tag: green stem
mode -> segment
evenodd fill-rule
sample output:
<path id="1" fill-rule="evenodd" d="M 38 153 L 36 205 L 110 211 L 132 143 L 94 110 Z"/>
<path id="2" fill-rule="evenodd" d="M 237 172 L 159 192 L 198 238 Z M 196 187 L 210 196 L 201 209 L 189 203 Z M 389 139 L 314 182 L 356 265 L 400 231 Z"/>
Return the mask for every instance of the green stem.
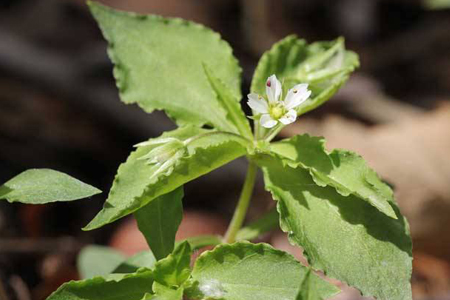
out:
<path id="1" fill-rule="evenodd" d="M 284 126 L 279 124 L 279 125 L 269 132 L 263 139 L 268 142 L 270 142 L 284 127 Z"/>
<path id="2" fill-rule="evenodd" d="M 248 168 L 246 177 L 241 193 L 240 197 L 233 216 L 226 233 L 224 239 L 225 243 L 232 243 L 236 241 L 236 237 L 237 233 L 241 228 L 245 218 L 250 202 L 256 178 L 257 171 L 257 167 L 255 163 L 250 162 Z"/>

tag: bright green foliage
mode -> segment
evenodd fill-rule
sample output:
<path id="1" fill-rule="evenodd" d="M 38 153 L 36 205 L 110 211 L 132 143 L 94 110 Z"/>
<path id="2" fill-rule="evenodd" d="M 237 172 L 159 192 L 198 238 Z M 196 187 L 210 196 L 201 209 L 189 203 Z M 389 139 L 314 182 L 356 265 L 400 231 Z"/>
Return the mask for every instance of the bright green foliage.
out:
<path id="1" fill-rule="evenodd" d="M 150 300 L 182 300 L 183 298 L 183 288 L 173 289 L 170 288 L 157 282 L 153 282 L 153 290 L 155 294 L 155 295 L 148 296 L 148 298 L 144 298 L 143 300 L 149 299 Z"/>
<path id="2" fill-rule="evenodd" d="M 145 237 L 150 248 L 157 259 L 159 260 L 165 257 L 173 251 L 175 243 L 175 236 L 183 216 L 182 197 L 183 199 L 183 188 L 181 187 L 169 193 L 158 197 L 134 213 L 139 229 Z"/>
<path id="3" fill-rule="evenodd" d="M 60 172 L 49 169 L 30 169 L 25 171 L 13 178 L 0 187 L 0 199 L 5 199 L 11 202 L 19 202 L 29 204 L 41 204 L 60 201 L 71 201 L 86 198 L 96 194 L 101 193 L 101 191 L 94 187 L 84 183 L 70 176 Z"/>
<path id="4" fill-rule="evenodd" d="M 312 270 L 320 270 L 361 290 L 363 295 L 388 300 L 411 300 L 411 243 L 407 221 L 400 215 L 391 190 L 357 154 L 343 150 L 325 151 L 323 139 L 304 135 L 270 144 L 280 126 L 270 130 L 257 126 L 254 139 L 247 119 L 241 108 L 241 71 L 229 45 L 216 33 L 200 25 L 183 20 L 141 15 L 117 11 L 96 3 L 88 2 L 91 10 L 109 44 L 108 53 L 114 64 L 114 74 L 122 101 L 128 104 L 136 103 L 147 112 L 163 110 L 182 127 L 138 145 L 119 169 L 103 208 L 84 230 L 95 229 L 133 213 L 151 249 L 127 259 L 107 247 L 91 246 L 83 250 L 78 263 L 82 276 L 94 278 L 63 284 L 48 300 L 182 300 L 184 296 L 195 299 L 250 300 L 262 299 L 323 300 L 336 294 L 339 290 L 316 275 Z M 274 73 L 283 83 L 284 93 L 298 83 L 307 83 L 312 95 L 296 109 L 300 115 L 323 104 L 344 84 L 350 74 L 359 64 L 357 55 L 345 49 L 343 39 L 309 44 L 294 36 L 289 36 L 275 45 L 262 56 L 252 82 L 251 91 L 264 96 L 268 77 Z M 182 218 L 183 185 L 245 154 L 251 160 L 246 182 L 226 237 L 212 236 L 195 237 L 175 244 L 175 235 Z M 0 199 L 30 203 L 74 200 L 91 196 L 101 191 L 59 172 L 44 169 L 26 171 L 0 187 Z M 277 208 L 241 230 L 251 197 L 256 175 L 256 163 L 263 169 L 266 187 L 277 201 Z M 302 265 L 290 255 L 265 244 L 253 244 L 246 242 L 223 244 L 224 240 L 253 239 L 279 225 L 289 236 L 291 242 L 302 247 L 313 269 Z M 206 245 L 217 247 L 200 255 L 191 271 L 190 264 L 193 250 Z"/>
<path id="5" fill-rule="evenodd" d="M 119 252 L 109 247 L 94 245 L 90 245 L 83 248 L 79 254 L 77 258 L 77 267 L 82 279 L 92 278 L 98 276 L 105 276 L 113 272 L 126 258 Z"/>
<path id="6" fill-rule="evenodd" d="M 152 269 L 156 262 L 156 259 L 151 251 L 142 251 L 128 258 L 121 263 L 113 272 L 114 273 L 133 273 L 137 271 L 139 270 L 137 269 L 143 268 Z"/>
<path id="7" fill-rule="evenodd" d="M 208 124 L 218 129 L 238 133 L 238 127 L 228 119 L 229 111 L 217 100 L 204 72 L 203 64 L 214 70 L 214 74 L 228 86 L 235 99 L 240 100 L 240 77 L 241 71 L 229 45 L 216 33 L 198 24 L 179 19 L 164 18 L 152 15 L 140 15 L 113 10 L 94 2 L 89 2 L 90 9 L 100 26 L 105 37 L 109 43 L 108 54 L 115 65 L 114 74 L 121 98 L 126 103 L 136 103 L 147 112 L 151 112 L 155 109 L 163 110 L 180 125 L 193 124 L 200 126 L 204 124 Z"/>
<path id="8" fill-rule="evenodd" d="M 237 233 L 236 240 L 251 240 L 256 238 L 267 232 L 268 232 L 277 227 L 279 223 L 279 216 L 277 210 L 274 208 L 267 213 L 255 221 L 244 227 Z"/>
<path id="9" fill-rule="evenodd" d="M 177 138 L 183 141 L 203 133 L 204 136 L 194 140 L 187 147 L 187 153 L 182 156 L 175 156 L 160 164 L 149 164 L 140 158 L 157 146 L 153 145 L 140 147 L 130 155 L 125 163 L 120 166 L 107 200 L 102 210 L 84 229 L 91 230 L 112 222 L 139 209 L 157 197 L 170 192 L 186 183 L 215 169 L 245 154 L 247 149 L 242 143 L 241 139 L 232 135 L 223 134 L 204 135 L 213 131 L 194 127 L 183 127 L 176 130 L 163 134 L 160 139 L 171 137 Z"/>
<path id="10" fill-rule="evenodd" d="M 155 281 L 166 286 L 171 287 L 180 287 L 188 278 L 191 272 L 190 267 L 190 262 L 192 251 L 190 246 L 188 242 L 183 242 L 176 247 L 172 254 L 167 257 L 163 259 L 158 261 L 155 265 L 154 271 Z"/>
<path id="11" fill-rule="evenodd" d="M 151 287 L 153 283 L 153 276 L 151 271 L 143 271 L 132 274 L 113 276 L 110 278 L 97 277 L 79 281 L 71 281 L 62 285 L 62 286 L 46 299 L 48 300 L 141 300 L 146 293 L 151 293 L 152 291 Z"/>
<path id="12" fill-rule="evenodd" d="M 393 218 L 397 218 L 390 204 L 394 202 L 393 197 L 393 193 L 389 186 L 382 182 L 374 171 L 368 167 L 362 157 L 350 151 L 335 149 L 331 153 L 327 153 L 324 147 L 325 142 L 324 138 L 312 137 L 306 134 L 296 136 L 271 145 L 271 150 L 275 153 L 290 160 L 288 164 L 294 167 L 299 166 L 309 170 L 316 184 L 320 186 L 333 186 L 341 194 L 345 196 L 352 194 L 368 202 L 383 213 Z"/>
<path id="13" fill-rule="evenodd" d="M 288 233 L 291 242 L 303 247 L 310 263 L 313 268 L 325 271 L 327 275 L 343 281 L 357 288 L 366 296 L 374 296 L 378 299 L 393 300 L 402 300 L 411 299 L 410 277 L 411 273 L 411 242 L 408 226 L 405 219 L 400 215 L 394 204 L 398 219 L 394 219 L 378 212 L 374 207 L 352 195 L 345 197 L 337 193 L 334 188 L 317 186 L 306 169 L 286 167 L 277 159 L 266 158 L 260 162 L 263 166 L 266 187 L 278 202 L 278 208 L 282 230 Z"/>
<path id="14" fill-rule="evenodd" d="M 290 88 L 296 84 L 301 83 L 309 83 L 309 88 L 312 92 L 311 97 L 301 105 L 298 110 L 300 115 L 315 108 L 327 101 L 346 81 L 349 75 L 359 64 L 357 55 L 353 52 L 345 50 L 343 39 L 339 39 L 332 42 L 319 42 L 308 45 L 304 40 L 299 39 L 295 36 L 289 36 L 276 44 L 262 56 L 255 71 L 251 87 L 251 91 L 265 96 L 265 86 L 267 78 L 273 74 L 277 75 L 278 79 L 283 82 L 285 87 Z"/>
<path id="15" fill-rule="evenodd" d="M 277 250 L 266 244 L 253 244 L 245 242 L 240 243 L 219 245 L 214 250 L 206 252 L 197 259 L 192 272 L 192 284 L 186 292 L 189 297 L 194 299 L 255 300 L 265 299 L 269 300 L 290 299 L 295 300 L 300 286 L 305 279 L 309 269 L 303 266 L 290 255 L 282 251 Z M 338 289 L 314 275 L 310 280 L 315 281 L 314 285 L 322 297 L 318 299 L 325 299 L 337 293 Z"/>

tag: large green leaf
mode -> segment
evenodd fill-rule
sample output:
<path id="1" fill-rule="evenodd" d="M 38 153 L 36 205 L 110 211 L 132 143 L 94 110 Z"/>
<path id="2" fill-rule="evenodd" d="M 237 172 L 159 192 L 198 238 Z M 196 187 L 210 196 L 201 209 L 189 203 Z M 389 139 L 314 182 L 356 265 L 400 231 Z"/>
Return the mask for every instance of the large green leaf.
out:
<path id="1" fill-rule="evenodd" d="M 169 193 L 158 197 L 134 213 L 139 229 L 144 236 L 149 246 L 158 261 L 159 260 L 165 257 L 173 251 L 175 243 L 175 236 L 183 216 L 182 197 L 183 199 L 183 188 L 181 187 Z"/>
<path id="2" fill-rule="evenodd" d="M 159 139 L 170 137 L 184 141 L 197 135 L 189 144 L 184 155 L 171 158 L 161 164 L 149 164 L 141 158 L 153 149 L 155 145 L 143 146 L 132 152 L 125 163 L 120 166 L 107 200 L 102 210 L 83 230 L 89 230 L 97 228 L 114 221 L 137 210 L 159 196 L 169 193 L 184 184 L 217 168 L 245 154 L 246 150 L 246 145 L 242 143 L 242 138 L 229 134 L 215 134 L 211 131 L 190 126 L 164 133 Z"/>
<path id="3" fill-rule="evenodd" d="M 229 45 L 216 33 L 198 24 L 180 19 L 174 19 L 151 15 L 141 15 L 117 11 L 94 2 L 88 2 L 92 13 L 99 24 L 105 37 L 109 43 L 108 54 L 115 65 L 114 74 L 122 101 L 126 103 L 136 103 L 147 112 L 151 112 L 155 109 L 164 111 L 180 125 L 193 124 L 199 125 L 208 124 L 220 130 L 238 132 L 238 128 L 228 118 L 229 112 L 219 102 L 208 81 L 203 68 L 204 63 L 214 70 L 216 76 L 228 86 L 235 99 L 240 100 L 240 81 L 241 71 Z"/>
<path id="4" fill-rule="evenodd" d="M 124 255 L 112 248 L 104 246 L 90 245 L 83 248 L 80 252 L 77 258 L 77 265 L 81 278 L 85 279 L 94 277 L 99 276 L 105 276 L 113 272 L 125 259 Z"/>
<path id="5" fill-rule="evenodd" d="M 266 244 L 253 244 L 245 242 L 217 246 L 214 250 L 203 253 L 197 260 L 192 271 L 191 285 L 186 291 L 187 295 L 193 299 L 251 300 L 265 299 L 269 300 L 290 299 L 295 300 L 299 289 L 305 279 L 309 269 L 303 266 L 290 255 L 282 251 L 277 250 Z M 309 280 L 315 281 L 315 286 L 322 299 L 330 297 L 338 292 L 337 288 L 314 275 Z"/>
<path id="6" fill-rule="evenodd" d="M 281 229 L 289 234 L 290 241 L 302 247 L 312 267 L 316 269 L 324 270 L 328 276 L 339 279 L 357 288 L 366 296 L 374 296 L 378 299 L 393 300 L 404 300 L 411 299 L 411 288 L 410 283 L 412 255 L 408 224 L 393 203 L 398 219 L 394 219 L 380 213 L 365 201 L 352 195 L 345 197 L 337 193 L 334 188 L 317 186 L 308 171 L 300 168 L 294 168 L 284 165 L 281 160 L 266 158 L 259 161 L 263 168 L 266 187 L 278 202 L 278 209 L 280 216 Z"/>
<path id="7" fill-rule="evenodd" d="M 64 284 L 48 297 L 47 300 L 141 300 L 146 293 L 152 293 L 153 275 L 151 271 L 144 271 L 125 275 L 116 275 L 109 278 L 97 277 L 79 281 L 71 281 Z"/>
<path id="8" fill-rule="evenodd" d="M 381 181 L 375 171 L 368 167 L 363 158 L 355 153 L 346 150 L 336 149 L 329 153 L 327 153 L 324 147 L 325 142 L 324 138 L 312 137 L 306 134 L 296 136 L 270 145 L 271 151 L 291 160 L 289 164 L 294 167 L 300 166 L 309 170 L 316 184 L 323 186 L 333 186 L 342 195 L 346 196 L 352 194 L 366 201 L 375 207 L 381 212 L 393 218 L 397 217 L 390 203 L 394 202 L 393 193 L 389 186 Z"/>
<path id="9" fill-rule="evenodd" d="M 357 55 L 353 52 L 345 50 L 344 43 L 342 39 L 330 42 L 319 42 L 308 45 L 305 41 L 298 38 L 292 35 L 287 37 L 276 44 L 262 56 L 255 71 L 251 86 L 251 91 L 265 96 L 265 86 L 267 79 L 270 75 L 275 74 L 284 84 L 284 89 L 288 89 L 299 83 L 308 83 L 312 93 L 309 99 L 299 106 L 298 111 L 300 115 L 315 108 L 323 103 L 336 93 L 339 88 L 345 83 L 349 75 L 359 64 Z"/>
<path id="10" fill-rule="evenodd" d="M 177 246 L 174 251 L 170 255 L 163 259 L 159 261 L 155 264 L 154 273 L 155 282 L 157 282 L 161 284 L 169 287 L 180 286 L 186 281 L 190 274 L 190 262 L 192 253 L 192 249 L 187 241 L 185 241 Z"/>
<path id="11" fill-rule="evenodd" d="M 49 169 L 31 169 L 21 173 L 10 180 L 0 187 L 0 199 L 5 199 L 11 202 L 18 202 L 30 204 L 41 204 L 60 201 L 71 201 L 89 197 L 96 194 L 101 193 L 101 191 L 94 187 L 84 183 L 70 176 L 60 172 Z"/>

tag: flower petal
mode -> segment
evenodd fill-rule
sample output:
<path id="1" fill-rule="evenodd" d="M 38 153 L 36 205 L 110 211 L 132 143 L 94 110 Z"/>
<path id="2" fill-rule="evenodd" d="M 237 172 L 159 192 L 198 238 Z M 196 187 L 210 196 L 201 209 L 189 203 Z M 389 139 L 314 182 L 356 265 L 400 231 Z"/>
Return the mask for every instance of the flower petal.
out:
<path id="1" fill-rule="evenodd" d="M 258 95 L 259 94 L 252 93 L 250 94 L 248 94 L 248 101 L 247 103 L 250 108 L 255 111 L 259 113 L 268 113 L 268 105 L 265 99 Z"/>
<path id="2" fill-rule="evenodd" d="M 308 84 L 298 84 L 288 91 L 288 93 L 284 101 L 285 107 L 285 108 L 289 110 L 298 106 L 302 103 L 308 99 L 311 94 L 311 92 L 308 88 Z"/>
<path id="3" fill-rule="evenodd" d="M 271 75 L 268 79 L 266 83 L 266 92 L 269 102 L 272 103 L 278 101 L 279 98 L 281 94 L 281 84 L 279 80 L 277 79 L 276 75 Z"/>
<path id="4" fill-rule="evenodd" d="M 279 119 L 280 122 L 286 125 L 294 122 L 295 121 L 297 116 L 297 112 L 293 109 L 290 109 L 285 115 Z"/>
<path id="5" fill-rule="evenodd" d="M 266 128 L 270 128 L 274 127 L 277 123 L 277 121 L 271 118 L 272 117 L 268 114 L 263 114 L 260 119 L 260 123 L 262 126 Z"/>

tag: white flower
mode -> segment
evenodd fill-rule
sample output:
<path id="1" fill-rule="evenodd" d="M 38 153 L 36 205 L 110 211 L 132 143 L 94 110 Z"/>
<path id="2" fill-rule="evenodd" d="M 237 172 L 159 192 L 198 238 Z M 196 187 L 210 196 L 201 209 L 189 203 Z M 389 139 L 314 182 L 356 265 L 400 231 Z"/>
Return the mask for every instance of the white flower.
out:
<path id="1" fill-rule="evenodd" d="M 308 88 L 308 84 L 298 84 L 288 91 L 288 92 L 283 102 L 279 100 L 282 90 L 281 84 L 274 74 L 267 79 L 266 88 L 267 100 L 258 94 L 252 93 L 248 95 L 248 100 L 247 104 L 257 113 L 261 114 L 260 123 L 264 128 L 272 128 L 279 122 L 285 125 L 292 123 L 296 120 L 297 114 L 295 108 L 308 99 L 312 92 Z"/>

